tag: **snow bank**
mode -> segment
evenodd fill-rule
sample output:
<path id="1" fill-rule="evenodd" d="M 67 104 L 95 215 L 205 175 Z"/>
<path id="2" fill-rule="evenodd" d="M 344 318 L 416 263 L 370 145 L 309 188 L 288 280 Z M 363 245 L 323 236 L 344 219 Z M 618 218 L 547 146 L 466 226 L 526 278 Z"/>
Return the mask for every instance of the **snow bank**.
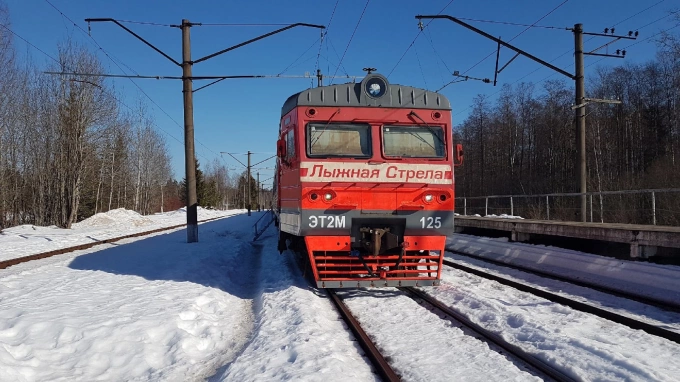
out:
<path id="1" fill-rule="evenodd" d="M 95 227 L 110 226 L 116 224 L 139 226 L 144 226 L 154 223 L 151 219 L 145 217 L 135 211 L 119 208 L 103 213 L 98 213 L 82 221 L 71 225 L 75 229 L 89 227 Z"/>
<path id="2" fill-rule="evenodd" d="M 657 299 L 671 304 L 680 305 L 680 267 L 622 260 L 559 248 L 517 243 L 508 243 L 506 238 L 502 240 L 461 234 L 455 234 L 447 238 L 447 249 L 537 270 L 551 274 L 573 278 Z"/>
<path id="3" fill-rule="evenodd" d="M 71 229 L 63 229 L 55 226 L 45 227 L 30 225 L 25 225 L 7 228 L 0 232 L 0 261 L 21 257 L 72 246 L 90 243 L 125 235 L 179 225 L 186 223 L 186 212 L 184 208 L 169 212 L 144 216 L 134 211 L 121 208 L 102 213 L 98 213 L 78 223 L 74 223 Z M 244 213 L 248 210 L 209 210 L 198 207 L 198 221 L 203 220 L 230 216 Z"/>
<path id="4" fill-rule="evenodd" d="M 491 214 L 483 216 L 489 218 L 497 218 L 516 219 L 524 219 L 523 217 L 519 216 L 503 214 L 499 215 Z"/>

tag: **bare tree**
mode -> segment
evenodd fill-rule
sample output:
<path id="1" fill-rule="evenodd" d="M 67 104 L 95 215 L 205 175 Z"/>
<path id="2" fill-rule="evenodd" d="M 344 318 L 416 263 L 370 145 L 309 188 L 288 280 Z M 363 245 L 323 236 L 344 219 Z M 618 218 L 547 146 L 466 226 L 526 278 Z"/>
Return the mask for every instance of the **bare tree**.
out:
<path id="1" fill-rule="evenodd" d="M 55 159 L 57 164 L 57 184 L 61 202 L 59 224 L 67 229 L 76 220 L 80 201 L 82 184 L 87 162 L 86 157 L 88 140 L 96 130 L 105 126 L 108 120 L 115 118 L 116 106 L 113 100 L 103 89 L 105 85 L 102 77 L 90 77 L 69 76 L 55 79 L 51 85 L 57 101 L 57 155 Z M 97 57 L 82 47 L 69 41 L 59 47 L 59 70 L 66 72 L 70 71 L 82 73 L 104 73 L 103 68 Z"/>

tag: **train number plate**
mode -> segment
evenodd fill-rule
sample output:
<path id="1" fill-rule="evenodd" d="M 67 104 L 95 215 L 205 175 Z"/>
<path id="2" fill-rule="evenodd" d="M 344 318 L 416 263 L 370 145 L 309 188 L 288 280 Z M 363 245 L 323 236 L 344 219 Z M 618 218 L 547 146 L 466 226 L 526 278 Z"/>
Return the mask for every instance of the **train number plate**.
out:
<path id="1" fill-rule="evenodd" d="M 437 229 L 441 227 L 441 217 L 422 217 L 420 220 L 423 229 L 424 228 L 432 228 Z"/>
<path id="2" fill-rule="evenodd" d="M 346 221 L 345 216 L 327 216 L 325 215 L 315 216 L 311 215 L 313 216 L 309 216 L 308 226 L 311 228 L 345 228 Z"/>

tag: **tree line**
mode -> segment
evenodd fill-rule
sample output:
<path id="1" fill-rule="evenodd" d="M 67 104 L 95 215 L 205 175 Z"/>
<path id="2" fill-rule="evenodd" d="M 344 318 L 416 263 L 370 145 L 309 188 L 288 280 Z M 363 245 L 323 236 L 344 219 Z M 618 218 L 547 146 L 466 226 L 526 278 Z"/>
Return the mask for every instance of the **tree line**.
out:
<path id="1" fill-rule="evenodd" d="M 226 167 L 215 159 L 207 167 L 206 173 L 202 172 L 200 161 L 196 159 L 196 189 L 198 205 L 211 208 L 228 209 L 247 209 L 249 202 L 252 210 L 263 209 L 269 209 L 273 203 L 271 188 L 266 188 L 263 183 L 259 188 L 256 181 L 251 172 L 249 183 L 247 171 L 243 171 L 240 175 L 234 173 L 234 177 L 230 177 Z M 181 191 L 179 199 L 182 205 L 186 205 L 186 179 L 185 176 L 177 186 Z"/>
<path id="2" fill-rule="evenodd" d="M 95 53 L 83 45 L 68 39 L 61 43 L 47 65 L 40 67 L 30 57 L 22 61 L 18 58 L 12 35 L 7 28 L 0 28 L 0 229 L 23 224 L 70 228 L 72 224 L 100 212 L 124 208 L 147 214 L 181 208 L 186 190 L 179 181 L 174 180 L 170 165 L 171 159 L 165 138 L 155 127 L 155 122 L 144 102 L 138 100 L 133 107 L 126 104 L 114 86 L 102 77 L 75 75 L 48 75 L 43 72 L 104 74 L 106 69 Z M 200 206 L 226 209 L 231 198 L 234 206 L 239 180 L 230 178 L 225 165 L 214 160 L 201 175 L 202 198 Z M 0 0 L 0 24 L 11 27 L 8 9 Z"/>
<path id="3" fill-rule="evenodd" d="M 573 112 L 574 96 L 573 84 L 558 80 L 546 81 L 541 87 L 531 83 L 520 83 L 515 86 L 504 85 L 497 100 L 493 102 L 481 95 L 475 97 L 470 115 L 454 130 L 454 138 L 465 145 L 465 163 L 456 170 L 456 196 L 520 195 L 579 192 L 577 138 Z M 601 67 L 586 80 L 586 95 L 591 98 L 621 100 L 620 104 L 591 103 L 587 105 L 586 132 L 588 191 L 680 188 L 680 38 L 665 33 L 658 43 L 658 53 L 654 59 L 642 64 L 625 64 L 613 67 Z M 652 211 L 649 194 L 595 197 L 593 203 L 594 221 L 650 223 Z M 680 193 L 655 195 L 661 224 L 680 224 Z M 579 219 L 579 197 L 555 197 L 551 218 L 571 220 Z M 545 199 L 516 199 L 515 213 L 525 217 L 546 218 Z M 507 200 L 491 200 L 490 213 L 509 213 Z M 486 200 L 469 201 L 470 213 L 484 213 Z M 456 210 L 462 214 L 462 204 L 459 200 Z"/>

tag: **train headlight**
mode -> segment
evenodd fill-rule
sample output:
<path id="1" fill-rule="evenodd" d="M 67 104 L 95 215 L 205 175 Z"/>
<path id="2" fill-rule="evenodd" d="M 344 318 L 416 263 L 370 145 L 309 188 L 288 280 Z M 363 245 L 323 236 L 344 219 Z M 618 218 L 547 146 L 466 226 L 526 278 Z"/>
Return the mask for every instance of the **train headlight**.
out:
<path id="1" fill-rule="evenodd" d="M 432 202 L 433 198 L 434 197 L 430 194 L 426 194 L 428 195 L 425 195 L 424 200 L 427 202 Z"/>
<path id="2" fill-rule="evenodd" d="M 330 201 L 333 197 L 334 196 L 330 193 L 326 193 L 325 195 L 325 199 L 326 201 Z"/>
<path id="3" fill-rule="evenodd" d="M 378 99 L 384 96 L 388 91 L 389 86 L 386 78 L 380 74 L 374 73 L 372 75 L 370 71 L 367 75 L 362 82 L 362 85 L 365 93 L 369 98 Z M 363 70 L 369 69 L 368 67 Z"/>

